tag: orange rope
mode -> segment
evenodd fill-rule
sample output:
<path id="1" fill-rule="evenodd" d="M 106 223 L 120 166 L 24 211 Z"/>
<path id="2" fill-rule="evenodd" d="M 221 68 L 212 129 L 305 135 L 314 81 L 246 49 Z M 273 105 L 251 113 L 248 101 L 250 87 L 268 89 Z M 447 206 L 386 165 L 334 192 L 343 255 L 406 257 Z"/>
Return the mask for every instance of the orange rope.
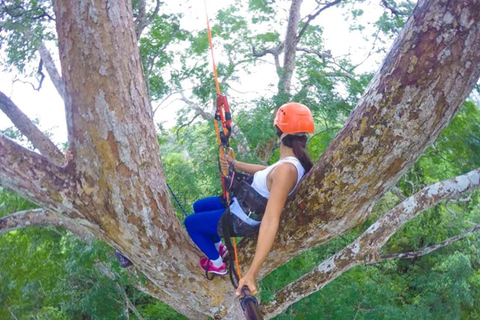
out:
<path id="1" fill-rule="evenodd" d="M 239 264 L 238 256 L 236 246 L 236 239 L 237 238 L 233 237 L 233 241 L 234 251 L 235 258 L 237 270 L 237 272 L 240 280 L 242 277 L 241 272 Z"/>
<path id="2" fill-rule="evenodd" d="M 209 20 L 206 0 L 204 0 L 207 28 L 208 37 L 212 60 L 214 75 L 215 82 L 217 95 L 221 94 L 218 80 L 218 76 L 214 56 L 213 44 L 211 30 L 209 24 Z M 239 278 L 240 279 L 242 278 L 239 264 L 235 237 L 233 237 L 233 244 L 237 270 Z M 217 136 L 217 140 L 220 146 L 221 142 L 219 132 L 218 123 L 216 119 L 214 122 Z M 220 113 L 222 124 L 225 120 L 225 116 L 222 111 Z M 220 147 L 220 155 L 223 159 L 224 155 L 224 150 Z M 226 195 L 227 199 L 228 204 L 230 200 L 228 192 Z M 225 133 L 227 129 L 221 126 Z M 222 174 L 226 175 L 225 172 Z"/>
<path id="3" fill-rule="evenodd" d="M 211 51 L 212 60 L 214 73 L 215 82 L 216 86 L 216 90 L 217 94 L 220 94 L 220 87 L 219 87 L 217 71 L 214 56 L 213 45 L 211 31 L 209 24 L 209 19 L 207 9 L 207 4 L 206 0 L 204 0 L 206 17 L 207 25 L 207 29 L 208 33 L 209 43 Z"/>

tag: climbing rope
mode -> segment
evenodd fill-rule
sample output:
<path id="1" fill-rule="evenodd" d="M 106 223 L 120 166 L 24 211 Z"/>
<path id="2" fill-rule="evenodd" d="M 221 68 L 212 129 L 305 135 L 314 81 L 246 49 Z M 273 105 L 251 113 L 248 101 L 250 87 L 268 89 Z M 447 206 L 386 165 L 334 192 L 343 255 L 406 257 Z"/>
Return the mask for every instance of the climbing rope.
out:
<path id="1" fill-rule="evenodd" d="M 182 211 L 185 217 L 185 219 L 188 215 L 185 210 L 181 203 L 180 202 L 177 198 L 175 194 L 168 183 L 167 182 L 167 186 L 171 194 L 178 205 Z"/>
<path id="2" fill-rule="evenodd" d="M 220 89 L 214 55 L 212 36 L 210 27 L 206 0 L 204 1 L 208 36 L 213 68 L 217 98 L 217 107 L 214 119 L 214 123 L 219 149 L 220 157 L 223 158 L 230 150 L 229 140 L 231 133 L 231 124 L 232 122 L 230 108 L 226 96 L 222 95 Z M 247 286 L 242 289 L 242 297 L 240 301 L 245 317 L 249 320 L 262 320 L 263 318 L 258 310 L 258 302 L 250 293 Z M 229 265 L 231 282 L 235 289 L 238 287 L 238 282 L 241 278 L 241 275 L 235 237 L 233 237 L 234 258 L 230 252 L 230 260 Z M 228 169 L 221 169 L 222 193 L 226 210 L 229 210 L 230 200 L 230 195 L 226 183 L 228 176 Z M 224 232 L 225 243 L 230 242 L 230 234 Z M 237 272 L 232 264 L 232 258 L 235 260 Z M 208 280 L 208 267 L 205 274 Z M 224 212 L 225 221 L 228 220 L 227 216 Z M 229 228 L 227 224 L 226 228 Z"/>
<path id="3" fill-rule="evenodd" d="M 214 119 L 214 122 L 218 145 L 219 145 L 220 157 L 223 158 L 230 150 L 229 140 L 231 133 L 231 121 L 232 123 L 230 108 L 227 99 L 227 97 L 221 94 L 220 89 L 214 55 L 212 36 L 210 27 L 206 0 L 204 0 L 208 37 L 211 54 L 217 97 L 217 107 Z M 228 169 L 221 170 L 222 175 L 221 179 L 222 183 L 222 192 L 225 205 L 227 208 L 230 203 L 230 195 L 226 186 L 226 179 L 228 175 Z M 240 267 L 238 261 L 238 257 L 235 238 L 233 236 L 233 245 L 237 270 L 239 278 L 241 279 Z M 220 121 L 221 128 L 219 125 Z"/>

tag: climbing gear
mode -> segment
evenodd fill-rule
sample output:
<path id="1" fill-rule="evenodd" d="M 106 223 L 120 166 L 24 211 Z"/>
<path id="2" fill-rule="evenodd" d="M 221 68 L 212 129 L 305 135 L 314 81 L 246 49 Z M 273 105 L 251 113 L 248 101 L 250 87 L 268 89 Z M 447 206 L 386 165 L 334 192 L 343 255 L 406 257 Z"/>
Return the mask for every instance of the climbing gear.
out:
<path id="1" fill-rule="evenodd" d="M 226 96 L 221 94 L 218 80 L 218 76 L 215 62 L 211 30 L 209 24 L 206 0 L 204 2 L 205 6 L 205 10 L 209 43 L 211 53 L 213 70 L 217 96 L 217 101 L 216 103 L 217 107 L 214 118 L 214 123 L 220 154 L 222 158 L 227 154 L 230 147 L 229 144 L 229 139 L 231 135 L 231 123 L 232 123 L 230 107 Z M 227 174 L 226 170 L 222 171 L 222 196 L 225 201 L 225 206 L 228 206 L 230 200 L 230 196 L 227 191 L 225 185 L 225 177 Z"/>
<path id="2" fill-rule="evenodd" d="M 168 183 L 167 182 L 167 186 L 171 194 L 180 208 L 184 214 L 185 217 L 185 219 L 188 215 L 185 210 L 183 206 L 182 206 L 180 202 L 177 198 L 175 194 Z"/>
<path id="3" fill-rule="evenodd" d="M 264 212 L 265 212 L 268 199 L 259 194 L 251 185 L 253 181 L 253 176 L 247 174 L 236 172 L 230 165 L 229 175 L 226 180 L 227 181 L 228 189 L 235 197 L 243 211 L 247 214 L 248 217 L 256 221 L 261 222 Z"/>
<path id="4" fill-rule="evenodd" d="M 311 112 L 308 107 L 302 104 L 294 102 L 290 102 L 281 106 L 277 112 L 274 122 L 274 125 L 278 126 L 281 131 L 286 134 L 305 133 L 314 133 L 314 126 L 313 117 Z"/>
<path id="5" fill-rule="evenodd" d="M 201 259 L 200 257 L 200 265 L 201 267 L 205 272 L 208 279 L 208 273 L 211 273 L 217 275 L 223 276 L 227 274 L 228 272 L 227 268 L 225 263 L 224 263 L 219 267 L 215 267 L 212 262 L 211 260 L 206 257 L 202 257 Z"/>
<path id="6" fill-rule="evenodd" d="M 229 153 L 230 148 L 229 141 L 231 134 L 231 115 L 230 108 L 228 104 L 227 97 L 217 92 L 217 107 L 215 115 L 214 120 L 215 129 L 217 137 L 217 141 L 219 146 L 220 157 L 222 158 Z M 228 172 L 227 170 L 223 171 L 220 165 L 219 166 L 221 174 L 222 190 L 222 197 L 224 200 L 224 205 L 227 206 L 230 204 L 230 195 L 227 189 L 226 184 L 226 180 Z M 220 121 L 221 126 L 218 125 Z"/>
<path id="7" fill-rule="evenodd" d="M 122 268 L 126 268 L 131 265 L 133 264 L 130 260 L 123 255 L 120 251 L 116 250 L 115 253 L 115 255 L 120 264 L 120 265 Z"/>
<path id="8" fill-rule="evenodd" d="M 232 125 L 231 113 L 227 98 L 226 96 L 221 94 L 220 89 L 215 61 L 211 31 L 209 23 L 206 0 L 204 0 L 207 25 L 207 30 L 211 54 L 217 97 L 217 107 L 214 119 L 214 124 L 219 147 L 220 157 L 223 158 L 230 150 L 229 140 L 231 135 L 231 123 Z M 224 199 L 224 204 L 227 209 L 230 204 L 230 194 L 227 189 L 226 185 L 226 181 L 228 173 L 228 169 L 222 170 L 220 165 L 219 165 L 221 173 L 222 191 L 222 199 Z M 235 239 L 233 239 L 233 247 L 227 247 L 231 255 L 233 250 L 235 256 L 237 256 Z M 237 268 L 239 271 L 238 259 L 236 259 Z M 229 264 L 231 266 L 234 260 L 232 258 Z"/>
<path id="9" fill-rule="evenodd" d="M 217 107 L 214 119 L 214 124 L 219 147 L 220 157 L 223 158 L 230 151 L 229 139 L 231 135 L 231 124 L 232 122 L 230 108 L 228 104 L 227 97 L 221 94 L 218 79 L 217 71 L 215 63 L 211 31 L 209 23 L 206 0 L 204 0 L 208 35 L 213 67 L 216 88 L 217 98 Z M 228 222 L 229 218 L 230 193 L 227 188 L 228 170 L 222 170 L 220 165 L 219 165 L 222 176 L 221 178 L 222 184 L 222 195 L 227 214 L 223 213 L 221 220 L 225 220 L 222 233 L 224 237 L 226 245 L 230 258 L 229 265 L 231 281 L 235 289 L 238 287 L 238 282 L 241 277 L 241 275 L 236 247 L 236 241 L 233 237 L 233 247 L 231 242 L 229 229 L 230 227 Z M 210 263 L 205 263 L 205 270 L 207 279 L 209 279 L 208 274 L 208 270 L 211 268 Z M 235 261 L 238 273 L 235 271 L 234 262 Z M 260 318 L 246 318 L 249 319 L 263 319 L 260 315 Z M 247 304 L 251 307 L 251 302 Z M 252 300 L 248 299 L 247 302 Z M 236 281 L 235 285 L 234 277 Z"/>
<path id="10" fill-rule="evenodd" d="M 219 236 L 225 238 L 225 243 L 227 243 L 227 234 L 231 237 L 249 237 L 256 236 L 259 231 L 260 225 L 252 226 L 248 224 L 235 215 L 228 209 L 224 213 L 220 219 L 217 224 L 217 232 Z M 228 229 L 228 234 L 225 233 L 223 229 L 225 223 L 227 223 Z M 225 216 L 228 220 L 222 220 Z M 231 251 L 227 246 L 228 251 Z"/>
<path id="11" fill-rule="evenodd" d="M 229 252 L 229 263 L 228 265 L 229 269 L 229 273 L 230 279 L 232 284 L 235 289 L 238 287 L 238 282 L 241 277 L 240 268 L 239 269 L 238 258 L 236 248 L 233 247 L 231 240 L 231 238 L 234 234 L 233 226 L 230 222 L 231 213 L 228 207 L 227 207 L 225 212 L 220 219 L 219 224 L 217 225 L 217 233 L 219 231 L 218 226 L 222 226 L 221 227 L 221 233 L 224 239 L 227 248 Z M 235 271 L 234 261 L 236 263 L 237 269 Z M 232 256 L 232 252 L 234 253 Z"/>
<path id="12" fill-rule="evenodd" d="M 242 297 L 240 299 L 240 303 L 245 316 L 247 320 L 263 320 L 263 316 L 259 313 L 258 306 L 259 304 L 255 297 L 251 296 L 250 293 L 251 293 L 248 287 L 249 286 L 243 286 L 241 292 Z"/>

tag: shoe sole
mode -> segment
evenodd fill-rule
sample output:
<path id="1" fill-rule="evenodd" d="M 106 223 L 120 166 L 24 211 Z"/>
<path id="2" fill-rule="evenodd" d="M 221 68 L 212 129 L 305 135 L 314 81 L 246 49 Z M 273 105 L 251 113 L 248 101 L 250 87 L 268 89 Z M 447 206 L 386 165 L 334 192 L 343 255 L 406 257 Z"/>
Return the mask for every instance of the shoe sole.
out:
<path id="1" fill-rule="evenodd" d="M 221 272 L 220 271 L 210 270 L 208 270 L 208 273 L 211 273 L 217 275 L 223 276 L 228 274 L 228 270 L 227 269 L 223 269 L 225 270 Z M 207 258 L 203 257 L 202 257 L 200 261 L 201 267 L 201 268 L 204 272 L 207 271 L 203 268 L 202 264 L 204 264 L 201 262 L 206 260 L 203 260 Z"/>
<path id="2" fill-rule="evenodd" d="M 213 274 L 223 276 L 228 274 L 228 272 L 226 269 L 224 273 L 221 273 L 217 271 L 211 271 L 209 270 L 208 272 Z"/>

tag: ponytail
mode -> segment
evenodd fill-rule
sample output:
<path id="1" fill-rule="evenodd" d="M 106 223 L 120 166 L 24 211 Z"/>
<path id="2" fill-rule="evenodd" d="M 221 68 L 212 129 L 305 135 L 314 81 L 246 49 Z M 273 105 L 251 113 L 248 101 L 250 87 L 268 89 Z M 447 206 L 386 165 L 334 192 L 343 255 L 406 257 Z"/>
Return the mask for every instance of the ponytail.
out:
<path id="1" fill-rule="evenodd" d="M 282 139 L 282 143 L 286 146 L 292 148 L 295 156 L 300 162 L 307 173 L 313 167 L 313 163 L 305 149 L 307 141 L 307 135 L 296 136 L 298 135 L 287 135 Z M 277 134 L 279 138 L 283 133 L 277 126 L 276 126 Z"/>

